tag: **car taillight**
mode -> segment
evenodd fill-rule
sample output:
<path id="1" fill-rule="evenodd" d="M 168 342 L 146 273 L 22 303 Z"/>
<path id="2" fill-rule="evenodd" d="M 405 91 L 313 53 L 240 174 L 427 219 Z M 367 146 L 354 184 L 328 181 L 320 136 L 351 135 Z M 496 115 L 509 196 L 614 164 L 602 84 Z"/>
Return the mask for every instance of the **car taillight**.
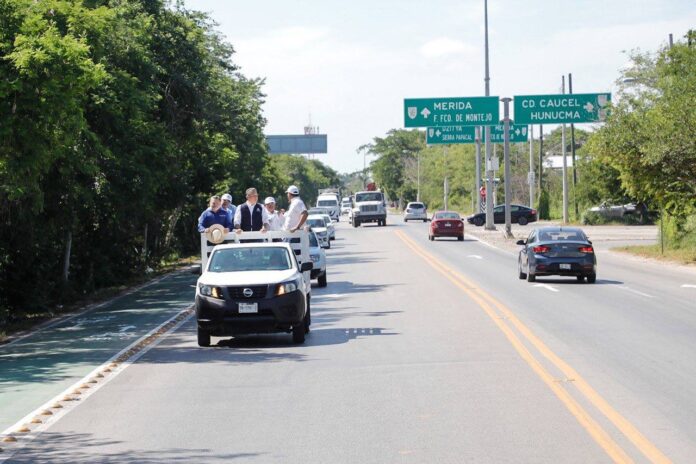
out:
<path id="1" fill-rule="evenodd" d="M 463 224 L 460 220 L 457 224 L 458 229 L 459 228 L 463 227 Z"/>
<path id="2" fill-rule="evenodd" d="M 537 215 L 537 211 L 534 209 L 532 209 L 531 212 L 531 214 L 535 216 Z"/>
<path id="3" fill-rule="evenodd" d="M 535 253 L 539 253 L 537 254 L 546 253 L 551 249 L 547 246 L 535 246 L 537 247 L 533 247 L 534 254 Z"/>
<path id="4" fill-rule="evenodd" d="M 584 253 L 593 254 L 594 252 L 593 248 L 594 247 L 590 246 L 579 247 L 579 252 Z"/>

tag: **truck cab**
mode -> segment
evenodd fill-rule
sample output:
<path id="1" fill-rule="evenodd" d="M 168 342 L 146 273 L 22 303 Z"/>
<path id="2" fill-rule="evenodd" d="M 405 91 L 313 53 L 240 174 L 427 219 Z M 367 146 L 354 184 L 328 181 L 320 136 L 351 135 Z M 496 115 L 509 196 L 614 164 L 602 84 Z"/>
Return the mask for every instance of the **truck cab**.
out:
<path id="1" fill-rule="evenodd" d="M 380 226 L 386 226 L 386 220 L 387 214 L 386 201 L 383 192 L 378 190 L 370 191 L 365 191 L 357 192 L 354 197 L 354 203 L 349 215 L 349 218 L 353 227 L 358 227 L 364 223 L 375 222 Z"/>
<path id="2" fill-rule="evenodd" d="M 339 222 L 340 212 L 340 204 L 339 199 L 337 195 L 332 193 L 324 193 L 319 195 L 317 199 L 316 206 L 325 209 L 333 221 Z"/>

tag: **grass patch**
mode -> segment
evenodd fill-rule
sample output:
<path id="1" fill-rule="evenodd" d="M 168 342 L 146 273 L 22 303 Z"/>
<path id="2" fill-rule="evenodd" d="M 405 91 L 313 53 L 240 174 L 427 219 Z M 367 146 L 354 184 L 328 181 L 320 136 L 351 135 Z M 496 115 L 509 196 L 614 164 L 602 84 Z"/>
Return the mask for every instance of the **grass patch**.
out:
<path id="1" fill-rule="evenodd" d="M 623 252 L 639 256 L 670 262 L 674 262 L 682 264 L 696 264 L 696 246 L 692 247 L 684 247 L 676 249 L 669 248 L 665 248 L 664 253 L 662 255 L 660 244 L 654 245 L 627 246 L 615 248 L 612 250 Z"/>

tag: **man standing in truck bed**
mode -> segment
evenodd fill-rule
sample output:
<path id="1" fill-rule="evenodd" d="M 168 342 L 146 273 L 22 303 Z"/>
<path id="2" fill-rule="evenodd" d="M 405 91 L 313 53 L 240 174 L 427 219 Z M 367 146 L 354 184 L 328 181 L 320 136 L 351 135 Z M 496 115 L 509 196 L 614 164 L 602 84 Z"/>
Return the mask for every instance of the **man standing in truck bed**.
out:
<path id="1" fill-rule="evenodd" d="M 258 194 L 256 188 L 250 188 L 246 190 L 247 202 L 238 206 L 234 218 L 234 226 L 237 233 L 256 231 L 266 232 L 270 228 L 269 223 L 268 212 L 263 206 L 258 203 Z"/>
<path id="2" fill-rule="evenodd" d="M 305 204 L 300 197 L 300 193 L 298 187 L 291 185 L 286 191 L 289 203 L 289 207 L 285 214 L 285 221 L 283 225 L 283 230 L 291 232 L 295 232 L 303 226 L 307 218 L 308 214 Z"/>

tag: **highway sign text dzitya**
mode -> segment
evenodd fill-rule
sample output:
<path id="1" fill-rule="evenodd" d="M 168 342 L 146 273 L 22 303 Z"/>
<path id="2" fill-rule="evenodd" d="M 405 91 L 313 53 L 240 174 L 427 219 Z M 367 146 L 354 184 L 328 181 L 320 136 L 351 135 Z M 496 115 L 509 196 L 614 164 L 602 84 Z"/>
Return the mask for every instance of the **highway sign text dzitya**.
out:
<path id="1" fill-rule="evenodd" d="M 426 129 L 426 144 L 471 144 L 475 143 L 475 126 L 445 126 L 443 127 L 431 127 Z M 526 142 L 528 139 L 528 129 L 526 125 L 510 124 L 510 142 L 515 143 Z M 492 143 L 504 143 L 504 126 L 500 124 L 494 126 L 490 126 Z M 483 141 L 484 128 L 481 128 L 481 137 Z"/>

